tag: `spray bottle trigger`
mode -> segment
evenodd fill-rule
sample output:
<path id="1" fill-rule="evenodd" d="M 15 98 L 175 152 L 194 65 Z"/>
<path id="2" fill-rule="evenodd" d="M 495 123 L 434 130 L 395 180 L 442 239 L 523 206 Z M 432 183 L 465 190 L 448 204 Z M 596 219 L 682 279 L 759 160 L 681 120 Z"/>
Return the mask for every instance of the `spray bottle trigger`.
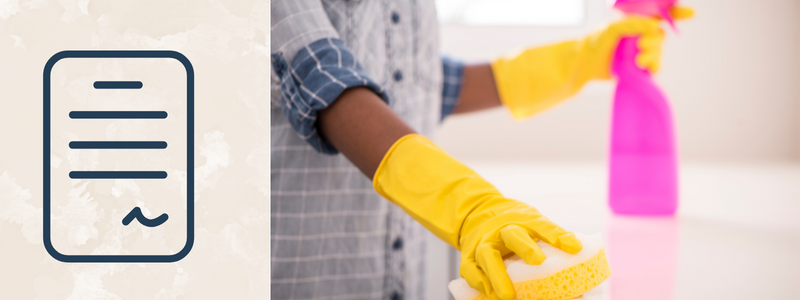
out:
<path id="1" fill-rule="evenodd" d="M 678 29 L 676 26 L 673 18 L 670 12 L 667 8 L 663 6 L 659 8 L 662 18 L 663 18 L 667 21 L 670 26 L 676 33 L 680 31 Z"/>

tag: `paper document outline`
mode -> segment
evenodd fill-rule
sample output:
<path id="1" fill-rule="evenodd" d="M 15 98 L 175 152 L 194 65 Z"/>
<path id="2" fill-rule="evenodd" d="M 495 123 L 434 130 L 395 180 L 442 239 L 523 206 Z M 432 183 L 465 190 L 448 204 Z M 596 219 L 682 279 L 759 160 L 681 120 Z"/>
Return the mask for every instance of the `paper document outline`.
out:
<path id="1" fill-rule="evenodd" d="M 46 63 L 43 74 L 43 117 L 43 174 L 43 242 L 48 253 L 58 261 L 69 263 L 162 263 L 175 262 L 184 258 L 192 250 L 194 239 L 194 73 L 193 68 L 189 60 L 179 52 L 168 50 L 69 50 L 56 53 Z M 51 193 L 50 188 L 50 139 L 51 135 L 50 122 L 50 88 L 52 67 L 63 58 L 171 58 L 179 61 L 185 67 L 187 78 L 187 177 L 186 181 L 187 187 L 186 193 L 187 233 L 185 246 L 178 252 L 170 255 L 66 255 L 59 252 L 53 247 L 51 239 L 50 200 Z"/>

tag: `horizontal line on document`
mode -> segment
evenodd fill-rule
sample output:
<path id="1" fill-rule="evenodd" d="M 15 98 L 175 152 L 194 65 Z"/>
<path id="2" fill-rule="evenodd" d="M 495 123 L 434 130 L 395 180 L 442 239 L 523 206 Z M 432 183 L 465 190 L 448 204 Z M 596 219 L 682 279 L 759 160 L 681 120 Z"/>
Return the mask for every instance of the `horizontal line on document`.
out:
<path id="1" fill-rule="evenodd" d="M 144 86 L 141 81 L 95 81 L 93 85 L 95 89 L 140 89 Z"/>
<path id="2" fill-rule="evenodd" d="M 69 177 L 73 179 L 165 179 L 167 176 L 167 172 L 163 171 L 73 171 L 69 173 Z"/>
<path id="3" fill-rule="evenodd" d="M 167 148 L 167 143 L 163 141 L 73 141 L 68 144 L 71 149 L 163 149 Z"/>
<path id="4" fill-rule="evenodd" d="M 68 116 L 72 119 L 165 119 L 168 115 L 166 111 L 71 111 Z"/>

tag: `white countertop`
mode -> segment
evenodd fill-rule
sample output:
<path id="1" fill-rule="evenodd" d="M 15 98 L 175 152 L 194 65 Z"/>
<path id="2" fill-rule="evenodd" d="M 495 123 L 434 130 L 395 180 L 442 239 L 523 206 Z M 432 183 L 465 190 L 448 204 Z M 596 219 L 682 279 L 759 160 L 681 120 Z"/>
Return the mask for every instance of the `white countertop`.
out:
<path id="1" fill-rule="evenodd" d="M 583 299 L 800 299 L 800 164 L 684 164 L 680 170 L 680 197 L 677 218 L 635 218 L 615 216 L 609 212 L 607 204 L 607 178 L 605 164 L 564 164 L 467 162 L 480 174 L 493 183 L 507 196 L 533 205 L 552 220 L 569 230 L 588 233 L 603 232 L 614 275 L 599 287 L 584 295 Z"/>

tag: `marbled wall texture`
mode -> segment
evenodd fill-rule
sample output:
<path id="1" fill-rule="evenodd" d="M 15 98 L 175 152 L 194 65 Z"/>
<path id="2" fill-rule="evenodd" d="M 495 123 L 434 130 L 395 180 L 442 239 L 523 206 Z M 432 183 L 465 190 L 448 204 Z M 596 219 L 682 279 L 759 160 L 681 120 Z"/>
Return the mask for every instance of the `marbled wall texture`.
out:
<path id="1" fill-rule="evenodd" d="M 230 0 L 165 1 L 161 0 L 111 1 L 87 0 L 0 0 L 0 299 L 266 299 L 269 294 L 269 204 L 269 3 L 265 1 Z M 62 263 L 52 258 L 43 246 L 43 69 L 49 57 L 62 50 L 175 50 L 186 56 L 194 67 L 195 79 L 194 182 L 196 219 L 194 247 L 187 257 L 175 263 Z M 51 235 L 54 247 L 64 254 L 172 254 L 182 249 L 186 233 L 186 76 L 179 62 L 168 59 L 69 59 L 58 62 L 52 69 L 51 161 Z M 77 120 L 68 118 L 69 110 L 165 110 L 170 116 L 162 120 Z M 169 173 L 164 180 L 69 179 L 69 170 L 160 170 Z M 167 141 L 169 146 L 162 150 L 70 150 L 69 141 L 126 141 L 130 140 Z M 168 212 L 169 220 L 160 226 L 148 228 L 135 221 L 125 227 L 120 220 L 137 205 L 149 219 Z M 143 88 L 136 90 L 96 90 L 91 85 L 96 80 L 142 80 Z"/>

